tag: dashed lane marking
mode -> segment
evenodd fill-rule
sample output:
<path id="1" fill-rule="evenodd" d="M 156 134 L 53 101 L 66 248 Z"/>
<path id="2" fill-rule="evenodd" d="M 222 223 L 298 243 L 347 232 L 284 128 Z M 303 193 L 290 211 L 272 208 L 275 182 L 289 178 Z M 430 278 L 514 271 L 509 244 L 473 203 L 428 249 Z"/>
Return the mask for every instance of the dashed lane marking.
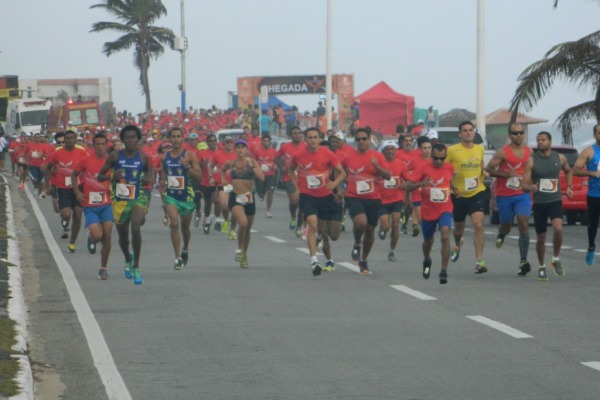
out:
<path id="1" fill-rule="evenodd" d="M 518 339 L 525 338 L 531 338 L 534 337 L 523 332 L 513 328 L 500 322 L 492 320 L 483 316 L 466 316 L 470 319 L 492 328 Z"/>
<path id="2" fill-rule="evenodd" d="M 273 236 L 264 236 L 264 238 L 272 241 L 276 243 L 284 243 L 287 241 Z"/>
<path id="3" fill-rule="evenodd" d="M 296 248 L 296 250 L 298 250 L 306 254 L 310 255 L 310 253 L 308 248 Z M 317 252 L 317 256 L 323 256 L 323 254 L 319 252 Z"/>
<path id="4" fill-rule="evenodd" d="M 417 298 L 417 299 L 424 300 L 437 300 L 436 298 L 403 285 L 390 285 L 393 289 L 397 290 Z"/>
<path id="5" fill-rule="evenodd" d="M 594 369 L 600 371 L 600 362 L 594 361 L 592 362 L 582 362 L 581 364 L 583 365 Z"/>

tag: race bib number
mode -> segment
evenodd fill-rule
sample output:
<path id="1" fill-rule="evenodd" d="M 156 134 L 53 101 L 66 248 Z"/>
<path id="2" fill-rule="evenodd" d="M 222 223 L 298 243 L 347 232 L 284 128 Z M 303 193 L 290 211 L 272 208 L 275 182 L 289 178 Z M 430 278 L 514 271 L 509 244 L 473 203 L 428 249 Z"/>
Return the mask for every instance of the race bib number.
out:
<path id="1" fill-rule="evenodd" d="M 233 186 L 230 184 L 228 184 L 223 186 L 223 189 L 225 193 L 229 193 L 233 190 Z"/>
<path id="2" fill-rule="evenodd" d="M 107 201 L 106 192 L 90 192 L 89 195 L 89 203 L 92 204 L 102 204 L 106 202 Z"/>
<path id="3" fill-rule="evenodd" d="M 72 184 L 72 177 L 70 176 L 66 176 L 64 179 L 65 186 L 70 187 L 74 186 Z"/>
<path id="4" fill-rule="evenodd" d="M 307 187 L 310 189 L 314 189 L 322 187 L 324 184 L 324 176 L 322 175 L 309 175 L 306 177 L 307 181 Z"/>
<path id="5" fill-rule="evenodd" d="M 506 183 L 506 187 L 513 190 L 519 190 L 521 187 L 521 182 L 519 178 L 517 177 L 511 177 L 507 179 Z"/>
<path id="6" fill-rule="evenodd" d="M 236 201 L 237 203 L 242 205 L 251 204 L 253 203 L 253 197 L 252 193 L 248 192 L 249 193 L 240 194 L 236 195 Z"/>
<path id="7" fill-rule="evenodd" d="M 135 199 L 135 185 L 131 184 L 121 183 L 117 183 L 116 186 L 116 196 L 121 199 L 127 200 L 131 200 Z"/>
<path id="8" fill-rule="evenodd" d="M 182 176 L 168 176 L 167 183 L 167 185 L 168 189 L 179 190 L 180 190 L 184 189 L 185 185 L 185 178 Z"/>
<path id="9" fill-rule="evenodd" d="M 362 194 L 366 194 L 374 192 L 374 186 L 373 181 L 372 179 L 368 179 L 366 180 L 358 181 L 356 182 L 356 186 L 357 194 L 361 195 Z"/>
<path id="10" fill-rule="evenodd" d="M 448 201 L 449 197 L 449 192 L 447 188 L 431 188 L 430 191 L 430 201 L 432 202 L 439 203 L 443 203 Z"/>
<path id="11" fill-rule="evenodd" d="M 558 188 L 558 180 L 556 179 L 540 179 L 539 186 L 539 191 L 545 193 L 553 193 L 557 192 Z"/>
<path id="12" fill-rule="evenodd" d="M 32 158 L 36 159 L 40 158 L 41 154 L 37 151 L 34 151 L 31 153 L 32 157 Z"/>
<path id="13" fill-rule="evenodd" d="M 476 190 L 479 185 L 479 177 L 475 177 L 473 178 L 465 178 L 464 184 L 466 192 L 467 191 L 471 191 Z"/>
<path id="14" fill-rule="evenodd" d="M 384 180 L 384 188 L 389 189 L 393 189 L 398 187 L 399 179 L 399 177 L 392 177 L 388 180 Z"/>
<path id="15" fill-rule="evenodd" d="M 270 168 L 269 164 L 261 164 L 261 169 L 263 172 L 267 172 L 271 169 Z"/>
<path id="16" fill-rule="evenodd" d="M 19 157 L 18 159 L 18 163 L 22 164 L 26 164 L 26 159 L 23 157 Z"/>
<path id="17" fill-rule="evenodd" d="M 218 166 L 216 165 L 214 166 L 213 167 L 213 172 L 216 173 L 218 172 Z"/>

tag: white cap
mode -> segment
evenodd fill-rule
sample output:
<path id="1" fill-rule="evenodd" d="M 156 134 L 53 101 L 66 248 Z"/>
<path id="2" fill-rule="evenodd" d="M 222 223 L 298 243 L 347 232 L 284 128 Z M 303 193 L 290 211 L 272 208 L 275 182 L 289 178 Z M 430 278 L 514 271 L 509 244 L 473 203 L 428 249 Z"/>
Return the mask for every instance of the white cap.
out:
<path id="1" fill-rule="evenodd" d="M 424 125 L 424 120 L 423 119 L 419 119 L 417 123 L 418 124 L 419 124 L 423 123 Z"/>
<path id="2" fill-rule="evenodd" d="M 430 140 L 435 139 L 439 139 L 438 132 L 435 130 L 429 130 L 426 135 Z"/>
<path id="3" fill-rule="evenodd" d="M 342 131 L 338 131 L 335 135 L 338 139 L 343 140 L 345 139 L 345 135 Z"/>
<path id="4" fill-rule="evenodd" d="M 389 146 L 392 146 L 396 148 L 396 149 L 399 148 L 397 141 L 391 140 L 386 140 L 382 142 L 381 147 L 383 149 L 384 149 Z"/>

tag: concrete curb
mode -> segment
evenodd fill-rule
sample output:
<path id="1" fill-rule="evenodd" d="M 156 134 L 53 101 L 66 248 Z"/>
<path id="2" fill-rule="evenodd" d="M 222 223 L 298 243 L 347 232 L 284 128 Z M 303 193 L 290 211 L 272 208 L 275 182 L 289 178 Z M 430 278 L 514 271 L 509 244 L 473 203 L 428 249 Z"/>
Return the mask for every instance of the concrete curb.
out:
<path id="1" fill-rule="evenodd" d="M 14 219 L 12 199 L 8 179 L 2 174 L 2 179 L 6 184 L 5 199 L 7 219 L 7 240 L 8 254 L 7 261 L 13 265 L 8 267 L 8 273 L 9 277 L 8 282 L 11 296 L 7 306 L 9 318 L 15 321 L 16 339 L 16 343 L 11 349 L 24 355 L 14 355 L 11 357 L 18 360 L 20 367 L 16 380 L 18 385 L 21 390 L 20 394 L 9 398 L 12 400 L 26 400 L 33 399 L 34 387 L 34 382 L 29 357 L 23 354 L 27 353 L 27 314 L 23 295 L 19 248 Z"/>

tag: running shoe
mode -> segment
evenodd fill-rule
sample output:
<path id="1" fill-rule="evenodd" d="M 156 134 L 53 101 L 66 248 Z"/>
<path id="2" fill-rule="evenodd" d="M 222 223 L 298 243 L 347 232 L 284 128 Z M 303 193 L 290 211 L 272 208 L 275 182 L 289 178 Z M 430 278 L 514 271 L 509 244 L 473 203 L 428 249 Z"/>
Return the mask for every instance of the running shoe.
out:
<path id="1" fill-rule="evenodd" d="M 541 281 L 546 281 L 548 280 L 546 272 L 546 268 L 545 267 L 541 267 L 539 268 L 538 269 L 538 280 Z"/>
<path id="2" fill-rule="evenodd" d="M 392 251 L 391 250 L 388 254 L 388 261 L 392 262 L 396 262 L 397 260 L 397 259 L 394 252 Z"/>
<path id="3" fill-rule="evenodd" d="M 214 229 L 216 232 L 220 232 L 222 227 L 221 223 L 218 220 L 214 225 Z"/>
<path id="4" fill-rule="evenodd" d="M 439 280 L 440 284 L 446 284 L 447 282 L 448 274 L 447 276 L 447 271 L 444 269 L 442 269 L 439 274 Z"/>
<path id="5" fill-rule="evenodd" d="M 403 225 L 402 223 L 401 229 L 401 233 L 406 234 L 408 233 L 407 229 L 407 225 L 405 222 Z"/>
<path id="6" fill-rule="evenodd" d="M 518 276 L 524 276 L 531 271 L 531 267 L 529 262 L 525 259 L 524 259 L 520 261 Z"/>
<path id="7" fill-rule="evenodd" d="M 302 236 L 302 228 L 301 226 L 297 226 L 295 230 L 295 233 L 296 237 L 301 238 Z"/>
<path id="8" fill-rule="evenodd" d="M 203 226 L 203 230 L 204 234 L 208 234 L 210 233 L 210 229 L 211 225 L 210 223 L 205 223 Z"/>
<path id="9" fill-rule="evenodd" d="M 189 259 L 189 252 L 186 250 L 182 250 L 181 255 L 181 257 L 183 264 L 184 267 L 187 266 Z"/>
<path id="10" fill-rule="evenodd" d="M 69 220 L 62 220 L 61 218 L 61 226 L 64 228 L 68 228 L 69 222 Z"/>
<path id="11" fill-rule="evenodd" d="M 495 242 L 498 249 L 502 248 L 504 241 L 504 236 L 499 234 L 498 234 Z"/>
<path id="12" fill-rule="evenodd" d="M 230 230 L 228 236 L 230 240 L 235 240 L 237 239 L 237 235 L 235 231 L 231 230 L 231 232 Z"/>
<path id="13" fill-rule="evenodd" d="M 270 211 L 266 211 L 266 218 L 273 218 L 272 213 Z"/>
<path id="14" fill-rule="evenodd" d="M 586 255 L 585 261 L 588 266 L 590 266 L 594 264 L 595 258 L 595 246 L 592 248 L 588 248 L 588 252 L 587 250 Z"/>
<path id="15" fill-rule="evenodd" d="M 304 226 L 302 230 L 302 239 L 305 240 L 306 240 L 307 235 L 308 231 L 308 226 Z"/>
<path id="16" fill-rule="evenodd" d="M 313 276 L 317 276 L 321 275 L 322 269 L 319 264 L 318 262 L 314 262 L 311 264 L 312 272 Z"/>
<path id="17" fill-rule="evenodd" d="M 25 190 L 25 185 L 22 183 L 21 182 L 18 186 L 19 189 L 21 190 Z"/>
<path id="18" fill-rule="evenodd" d="M 98 274 L 98 279 L 103 280 L 107 280 L 108 278 L 108 273 L 107 268 L 100 268 Z"/>
<path id="19" fill-rule="evenodd" d="M 359 244 L 354 244 L 353 247 L 351 255 L 352 260 L 357 261 L 360 259 L 361 249 L 361 245 Z"/>
<path id="20" fill-rule="evenodd" d="M 360 260 L 362 261 L 359 261 L 359 267 L 360 273 L 364 275 L 369 274 L 368 262 L 364 260 Z"/>
<path id="21" fill-rule="evenodd" d="M 163 224 L 165 227 L 169 225 L 169 220 L 167 215 L 164 215 L 163 220 Z"/>
<path id="22" fill-rule="evenodd" d="M 415 237 L 419 235 L 420 231 L 420 229 L 418 225 L 417 224 L 413 224 L 412 229 L 412 236 Z"/>
<path id="23" fill-rule="evenodd" d="M 132 279 L 132 275 L 131 270 L 133 269 L 134 257 L 134 253 L 132 252 L 130 252 L 130 259 L 128 262 L 127 259 L 124 268 L 124 274 L 127 280 L 128 279 Z"/>
<path id="24" fill-rule="evenodd" d="M 344 213 L 343 217 L 342 215 L 341 227 L 341 231 L 344 232 L 346 231 L 345 225 L 346 219 L 346 214 Z"/>
<path id="25" fill-rule="evenodd" d="M 332 260 L 328 260 L 322 270 L 326 272 L 330 272 L 335 270 L 335 266 L 333 261 Z"/>
<path id="26" fill-rule="evenodd" d="M 378 233 L 378 235 L 381 240 L 385 240 L 386 238 L 387 232 L 380 229 Z"/>
<path id="27" fill-rule="evenodd" d="M 143 282 L 143 278 L 142 276 L 139 268 L 134 268 L 132 269 L 133 283 L 136 285 L 141 285 Z"/>
<path id="28" fill-rule="evenodd" d="M 200 219 L 198 215 L 195 215 L 194 218 L 193 225 L 195 228 L 199 227 L 200 221 Z"/>
<path id="29" fill-rule="evenodd" d="M 240 267 L 243 268 L 248 268 L 248 259 L 246 254 L 242 254 L 242 259 L 240 263 Z"/>
<path id="30" fill-rule="evenodd" d="M 174 267 L 173 265 L 174 270 L 180 270 L 182 269 L 184 265 L 183 261 L 181 257 L 177 258 L 176 258 L 174 262 Z"/>
<path id="31" fill-rule="evenodd" d="M 243 258 L 243 254 L 242 254 L 241 250 L 237 249 L 235 255 L 235 261 L 237 262 L 241 262 Z"/>
<path id="32" fill-rule="evenodd" d="M 67 239 L 69 236 L 69 231 L 70 231 L 68 227 L 64 227 L 63 229 L 63 233 L 61 235 L 61 239 Z"/>
<path id="33" fill-rule="evenodd" d="M 289 230 L 294 231 L 296 228 L 297 223 L 296 220 L 290 220 L 289 225 Z"/>
<path id="34" fill-rule="evenodd" d="M 555 276 L 562 277 L 566 274 L 565 273 L 560 260 L 555 260 L 557 261 L 551 261 L 551 265 L 553 268 Z"/>
<path id="35" fill-rule="evenodd" d="M 226 233 L 230 230 L 229 229 L 230 224 L 228 220 L 225 220 L 222 225 L 221 228 L 221 233 Z"/>
<path id="36" fill-rule="evenodd" d="M 450 259 L 452 262 L 456 262 L 459 259 L 460 253 L 461 248 L 464 243 L 464 239 L 462 238 L 461 238 L 459 246 L 453 246 L 452 251 L 451 249 Z"/>
<path id="37" fill-rule="evenodd" d="M 71 253 L 75 253 L 77 251 L 76 248 L 75 244 L 68 244 L 68 251 Z"/>
<path id="38" fill-rule="evenodd" d="M 95 243 L 92 241 L 90 236 L 88 234 L 87 243 L 87 248 L 89 253 L 91 254 L 95 254 L 96 252 L 96 243 Z"/>
<path id="39" fill-rule="evenodd" d="M 321 250 L 323 245 L 322 238 L 320 234 L 317 234 L 316 237 L 317 249 L 320 250 Z"/>
<path id="40" fill-rule="evenodd" d="M 399 221 L 402 226 L 406 227 L 407 221 L 407 217 L 403 214 L 402 214 Z"/>
<path id="41" fill-rule="evenodd" d="M 424 279 L 429 279 L 430 275 L 430 271 L 432 262 L 431 259 L 427 258 L 428 259 L 424 259 L 423 262 L 422 275 Z"/>
<path id="42" fill-rule="evenodd" d="M 475 273 L 478 274 L 482 274 L 487 272 L 488 271 L 487 266 L 484 260 L 479 260 L 476 262 L 475 269 Z"/>
<path id="43" fill-rule="evenodd" d="M 39 200 L 45 199 L 46 197 L 45 193 L 43 192 L 41 192 L 38 197 Z"/>

